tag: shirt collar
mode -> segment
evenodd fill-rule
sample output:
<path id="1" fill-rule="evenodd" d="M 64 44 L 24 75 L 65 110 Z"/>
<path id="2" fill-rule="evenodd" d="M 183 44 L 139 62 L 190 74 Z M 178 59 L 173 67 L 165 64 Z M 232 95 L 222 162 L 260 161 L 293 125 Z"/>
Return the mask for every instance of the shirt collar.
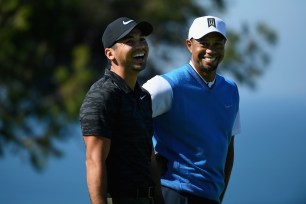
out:
<path id="1" fill-rule="evenodd" d="M 133 92 L 133 91 L 121 77 L 114 72 L 109 70 L 110 69 L 106 69 L 105 71 L 105 75 L 107 75 L 111 77 L 118 87 L 126 93 L 128 93 Z M 141 88 L 138 82 L 137 81 L 134 89 L 134 92 L 139 93 L 141 90 Z"/>

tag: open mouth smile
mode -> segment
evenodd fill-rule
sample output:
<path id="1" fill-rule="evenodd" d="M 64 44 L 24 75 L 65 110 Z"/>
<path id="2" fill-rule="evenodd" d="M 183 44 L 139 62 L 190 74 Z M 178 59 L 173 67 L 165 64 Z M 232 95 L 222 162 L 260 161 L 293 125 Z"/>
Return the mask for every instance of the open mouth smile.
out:
<path id="1" fill-rule="evenodd" d="M 133 54 L 133 58 L 139 60 L 143 60 L 145 57 L 145 53 L 138 53 L 134 55 Z"/>
<path id="2" fill-rule="evenodd" d="M 215 57 L 205 57 L 203 58 L 205 62 L 212 63 L 217 62 L 217 59 L 219 58 Z"/>

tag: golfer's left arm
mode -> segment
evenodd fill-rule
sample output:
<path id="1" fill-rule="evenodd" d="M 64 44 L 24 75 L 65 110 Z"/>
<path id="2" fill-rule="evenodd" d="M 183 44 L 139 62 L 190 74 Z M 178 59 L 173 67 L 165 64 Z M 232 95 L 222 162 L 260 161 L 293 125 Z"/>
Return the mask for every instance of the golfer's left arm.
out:
<path id="1" fill-rule="evenodd" d="M 229 182 L 233 166 L 234 160 L 234 143 L 235 135 L 241 133 L 240 115 L 240 111 L 238 110 L 234 123 L 232 133 L 231 139 L 229 144 L 227 154 L 225 166 L 224 171 L 224 176 L 225 174 L 224 180 L 225 186 L 223 191 L 220 196 L 220 202 L 222 202 L 225 193 Z"/>
<path id="2" fill-rule="evenodd" d="M 231 139 L 228 149 L 226 160 L 225 167 L 224 171 L 225 177 L 224 176 L 225 187 L 222 193 L 221 192 L 220 201 L 221 203 L 222 201 L 227 188 L 229 180 L 230 180 L 231 173 L 234 161 L 234 136 L 232 136 Z"/>

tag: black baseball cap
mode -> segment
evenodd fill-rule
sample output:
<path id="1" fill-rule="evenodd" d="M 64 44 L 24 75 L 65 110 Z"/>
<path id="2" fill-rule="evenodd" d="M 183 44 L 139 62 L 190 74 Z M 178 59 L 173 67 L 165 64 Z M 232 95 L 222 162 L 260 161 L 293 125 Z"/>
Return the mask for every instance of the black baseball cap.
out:
<path id="1" fill-rule="evenodd" d="M 137 22 L 132 19 L 125 17 L 120 17 L 109 24 L 106 28 L 104 32 L 102 37 L 102 41 L 104 48 L 109 48 L 114 45 L 117 41 L 123 38 L 128 34 L 136 27 L 140 29 L 142 33 L 146 36 L 152 33 L 153 29 L 153 26 L 148 22 L 147 21 Z"/>

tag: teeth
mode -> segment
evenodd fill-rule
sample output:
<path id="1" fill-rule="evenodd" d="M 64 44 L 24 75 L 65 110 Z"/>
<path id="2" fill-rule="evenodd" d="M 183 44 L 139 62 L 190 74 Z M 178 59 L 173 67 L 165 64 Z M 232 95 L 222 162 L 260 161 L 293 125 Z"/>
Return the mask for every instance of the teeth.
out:
<path id="1" fill-rule="evenodd" d="M 209 62 L 212 62 L 216 60 L 216 57 L 211 57 L 213 58 L 207 57 L 204 59 Z"/>
<path id="2" fill-rule="evenodd" d="M 143 53 L 139 53 L 137 54 L 136 54 L 132 57 L 144 57 L 145 54 Z"/>

